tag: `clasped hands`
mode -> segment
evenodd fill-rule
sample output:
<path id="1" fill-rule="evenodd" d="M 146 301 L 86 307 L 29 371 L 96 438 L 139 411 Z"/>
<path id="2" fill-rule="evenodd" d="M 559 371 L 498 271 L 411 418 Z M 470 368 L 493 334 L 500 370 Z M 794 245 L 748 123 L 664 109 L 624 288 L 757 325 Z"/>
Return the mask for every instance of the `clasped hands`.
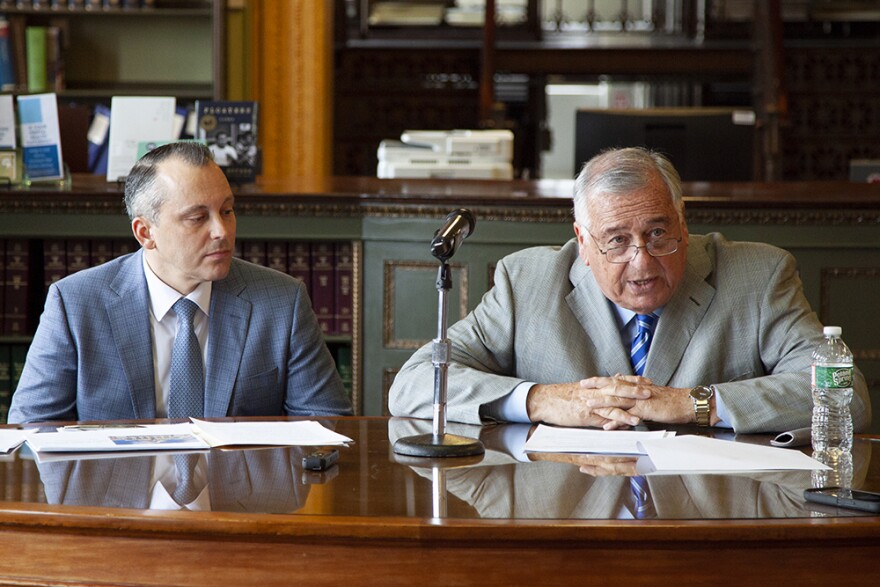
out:
<path id="1" fill-rule="evenodd" d="M 666 423 L 688 423 L 694 420 L 693 403 L 689 395 L 689 389 L 657 386 L 650 379 L 634 375 L 616 375 L 612 377 L 591 377 L 578 382 L 557 384 L 535 384 L 529 392 L 526 407 L 531 421 L 571 427 L 596 427 L 610 430 L 635 426 L 644 420 Z"/>

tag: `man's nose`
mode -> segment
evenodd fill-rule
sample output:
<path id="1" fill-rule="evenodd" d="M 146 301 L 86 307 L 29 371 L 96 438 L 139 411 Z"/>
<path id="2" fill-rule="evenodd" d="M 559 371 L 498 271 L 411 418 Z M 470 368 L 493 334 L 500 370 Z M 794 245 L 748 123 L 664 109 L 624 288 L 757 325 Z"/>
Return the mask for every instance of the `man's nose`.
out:
<path id="1" fill-rule="evenodd" d="M 212 238 L 219 239 L 227 237 L 230 231 L 230 226 L 225 222 L 224 217 L 220 214 L 216 214 L 212 216 L 211 227 L 211 234 Z"/>
<path id="2" fill-rule="evenodd" d="M 647 247 L 645 244 L 637 246 L 635 254 L 633 258 L 629 263 L 636 266 L 643 266 L 653 261 L 653 258 L 648 251 Z"/>

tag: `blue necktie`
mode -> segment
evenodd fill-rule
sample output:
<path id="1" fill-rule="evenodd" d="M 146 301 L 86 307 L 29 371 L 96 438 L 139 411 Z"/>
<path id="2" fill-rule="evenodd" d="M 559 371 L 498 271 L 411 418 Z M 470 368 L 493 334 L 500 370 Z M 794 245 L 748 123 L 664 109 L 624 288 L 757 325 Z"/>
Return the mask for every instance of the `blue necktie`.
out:
<path id="1" fill-rule="evenodd" d="M 180 298 L 173 307 L 178 319 L 178 328 L 172 349 L 169 385 L 168 418 L 204 417 L 204 369 L 201 349 L 193 327 L 193 320 L 198 307 L 195 303 L 185 298 Z"/>
<path id="2" fill-rule="evenodd" d="M 631 357 L 634 373 L 639 376 L 643 375 L 648 353 L 657 319 L 656 314 L 636 315 L 638 331 L 631 345 Z M 633 499 L 633 514 L 636 519 L 643 519 L 653 517 L 654 513 L 647 480 L 644 476 L 634 476 L 629 478 Z"/>
<path id="3" fill-rule="evenodd" d="M 631 344 L 631 360 L 635 374 L 640 376 L 643 374 L 654 328 L 658 317 L 652 313 L 647 315 L 636 315 L 638 330 L 636 335 Z"/>
<path id="4" fill-rule="evenodd" d="M 175 489 L 171 496 L 179 505 L 186 506 L 196 500 L 201 492 L 201 488 L 197 487 L 195 481 L 195 469 L 200 456 L 199 454 L 190 453 L 174 455 L 173 459 L 177 470 L 177 484 Z"/>
<path id="5" fill-rule="evenodd" d="M 645 519 L 654 517 L 655 514 L 646 477 L 642 476 L 632 476 L 630 479 L 630 484 L 633 497 L 633 514 L 636 519 Z"/>

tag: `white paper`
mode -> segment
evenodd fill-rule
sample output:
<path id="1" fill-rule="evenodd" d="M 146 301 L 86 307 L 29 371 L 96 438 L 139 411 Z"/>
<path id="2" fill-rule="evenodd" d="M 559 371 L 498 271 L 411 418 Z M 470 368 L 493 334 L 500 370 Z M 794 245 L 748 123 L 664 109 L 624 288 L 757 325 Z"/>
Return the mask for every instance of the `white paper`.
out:
<path id="1" fill-rule="evenodd" d="M 174 134 L 174 121 L 176 100 L 172 97 L 117 97 L 112 98 L 111 103 L 107 181 L 115 181 L 122 177 L 126 177 L 137 160 L 138 143 L 173 141 L 177 138 Z"/>
<path id="2" fill-rule="evenodd" d="M 530 452 L 600 453 L 609 454 L 645 454 L 637 445 L 640 440 L 659 439 L 675 434 L 674 432 L 660 431 L 603 430 L 574 428 L 561 428 L 543 425 L 539 425 L 535 431 L 525 444 L 524 451 Z"/>
<path id="3" fill-rule="evenodd" d="M 252 446 L 256 445 L 279 446 L 315 446 L 342 445 L 352 441 L 352 439 L 332 431 L 314 421 L 262 422 L 211 422 L 193 419 L 194 431 L 212 447 L 225 446 Z"/>
<path id="4" fill-rule="evenodd" d="M 36 429 L 0 429 L 0 453 L 7 453 L 23 444 L 28 436 L 36 432 Z"/>
<path id="5" fill-rule="evenodd" d="M 686 435 L 670 438 L 646 440 L 639 443 L 650 459 L 651 468 L 639 469 L 639 473 L 657 473 L 672 474 L 706 472 L 741 472 L 765 470 L 829 470 L 829 467 L 797 450 L 787 449 L 714 439 L 700 436 Z M 640 465 L 647 465 L 645 461 L 640 461 Z"/>
<path id="6" fill-rule="evenodd" d="M 210 448 L 208 444 L 194 433 L 192 425 L 188 423 L 183 424 L 147 425 L 124 427 L 113 426 L 79 427 L 62 428 L 55 432 L 33 434 L 27 437 L 28 446 L 35 452 L 99 452 L 175 450 L 173 451 L 202 450 Z"/>

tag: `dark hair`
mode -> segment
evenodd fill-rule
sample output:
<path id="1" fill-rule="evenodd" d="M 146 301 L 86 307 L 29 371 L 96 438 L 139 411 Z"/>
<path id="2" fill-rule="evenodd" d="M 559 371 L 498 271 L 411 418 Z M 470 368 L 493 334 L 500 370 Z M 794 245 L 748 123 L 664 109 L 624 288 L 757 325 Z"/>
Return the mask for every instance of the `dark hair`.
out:
<path id="1" fill-rule="evenodd" d="M 129 218 L 133 220 L 137 217 L 143 217 L 152 222 L 157 222 L 160 208 L 166 197 L 156 182 L 157 168 L 164 161 L 171 158 L 176 158 L 193 167 L 205 167 L 213 162 L 213 157 L 209 149 L 203 144 L 191 141 L 178 141 L 158 147 L 148 152 L 135 163 L 125 181 L 124 201 Z"/>

